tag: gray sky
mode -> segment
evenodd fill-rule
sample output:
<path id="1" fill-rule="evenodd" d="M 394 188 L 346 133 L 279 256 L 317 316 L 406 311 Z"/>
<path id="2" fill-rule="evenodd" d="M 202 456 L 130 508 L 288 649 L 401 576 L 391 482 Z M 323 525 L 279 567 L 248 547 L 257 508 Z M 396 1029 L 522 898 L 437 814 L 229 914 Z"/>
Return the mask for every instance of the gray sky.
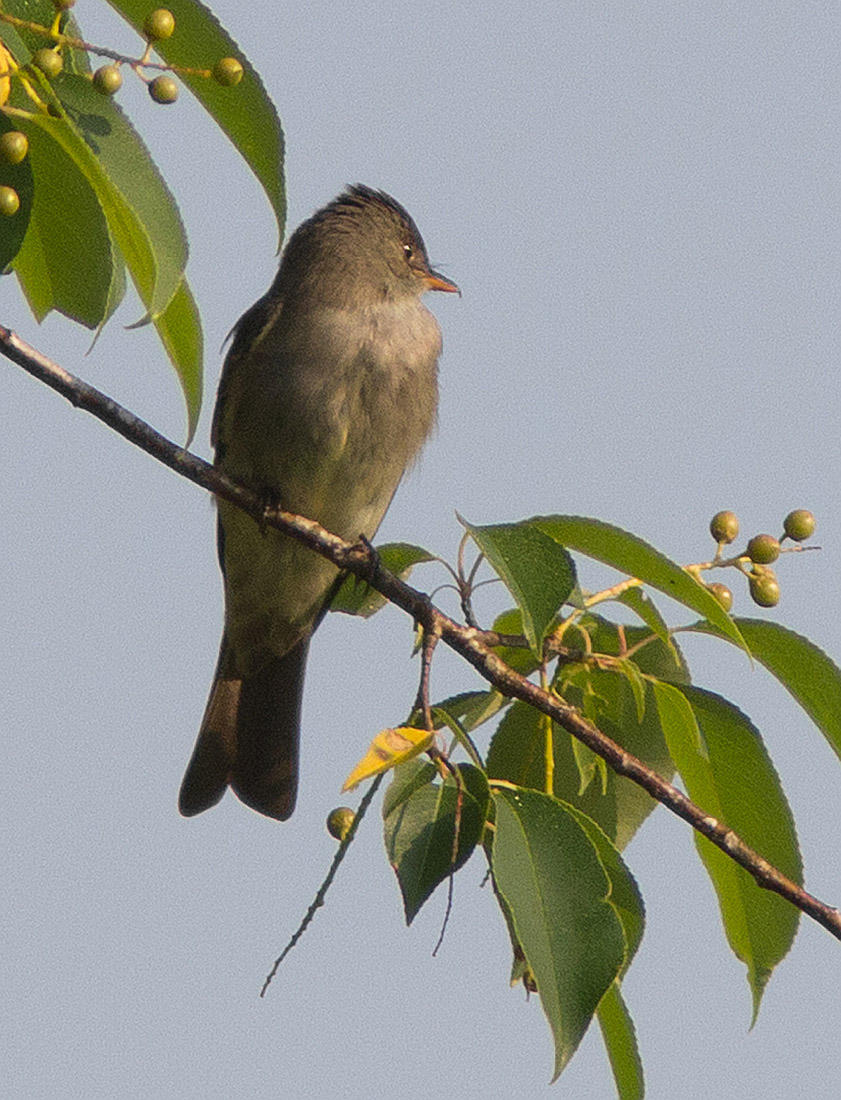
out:
<path id="1" fill-rule="evenodd" d="M 779 619 L 840 659 L 838 387 L 839 13 L 823 3 L 527 3 L 511 4 L 310 3 L 302 7 L 218 0 L 216 12 L 262 73 L 287 128 L 290 226 L 355 180 L 389 190 L 414 214 L 435 264 L 462 285 L 463 299 L 430 299 L 445 332 L 440 430 L 393 504 L 380 537 L 415 540 L 452 559 L 461 533 L 453 510 L 481 523 L 560 511 L 598 516 L 632 529 L 681 562 L 709 555 L 708 517 L 722 506 L 738 510 L 746 533 L 777 529 L 791 507 L 814 510 L 823 551 L 782 562 Z M 264 1002 L 257 997 L 263 976 L 314 894 L 334 849 L 322 822 L 372 733 L 403 718 L 417 683 L 408 621 L 392 609 L 367 624 L 331 615 L 313 645 L 305 700 L 302 787 L 295 818 L 279 827 L 230 798 L 192 822 L 178 817 L 175 798 L 209 688 L 222 620 L 211 506 L 205 496 L 6 363 L 0 364 L 2 674 L 4 681 L 4 1074 L 14 1095 L 37 1097 L 547 1095 L 553 1052 L 539 1004 L 508 988 L 508 940 L 477 859 L 457 876 L 454 911 L 440 956 L 431 958 L 446 900 L 437 894 L 408 931 L 373 814 L 308 935 L 288 960 Z M 837 1094 L 840 945 L 809 921 L 770 983 L 754 1030 L 743 967 L 727 951 L 714 898 L 685 825 L 660 810 L 626 852 L 647 900 L 648 935 L 625 983 L 654 1099 Z M 154 108 L 128 78 L 122 95 L 175 188 L 191 238 L 190 278 L 206 320 L 207 403 L 196 445 L 204 455 L 223 335 L 274 274 L 274 227 L 259 188 L 186 94 L 174 108 Z M 699 638 L 685 644 L 697 684 L 730 694 L 762 730 L 797 818 L 809 889 L 832 904 L 841 901 L 837 837 L 838 761 L 784 692 L 730 648 Z M 88 336 L 59 320 L 36 327 L 11 280 L 2 280 L 0 320 L 174 437 L 184 434 L 179 392 L 150 333 L 123 331 L 141 310 L 130 300 L 87 358 Z M 559 1097 L 609 1097 L 613 1087 L 597 1031 L 592 1032 L 554 1090 Z M 472 671 L 443 655 L 433 670 L 436 696 L 478 683 Z M 131 49 L 136 40 L 111 19 L 89 19 L 84 1 L 77 10 L 89 37 Z M 763 615 L 737 590 L 736 611 Z M 442 580 L 433 570 L 415 577 L 432 588 Z"/>

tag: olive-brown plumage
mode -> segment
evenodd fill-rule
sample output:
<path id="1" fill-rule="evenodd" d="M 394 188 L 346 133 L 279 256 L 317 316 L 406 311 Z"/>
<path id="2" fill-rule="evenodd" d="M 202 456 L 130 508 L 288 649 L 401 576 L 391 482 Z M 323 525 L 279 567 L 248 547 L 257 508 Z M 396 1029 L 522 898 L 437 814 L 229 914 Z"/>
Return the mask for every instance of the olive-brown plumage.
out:
<path id="1" fill-rule="evenodd" d="M 422 238 L 408 213 L 385 193 L 353 186 L 299 227 L 287 244 L 274 285 L 238 322 L 219 388 L 213 428 L 217 465 L 232 477 L 349 540 L 373 537 L 406 468 L 412 463 L 434 424 L 437 404 L 437 366 L 442 342 L 437 322 L 420 300 L 426 290 L 456 291 L 458 287 L 430 268 Z M 338 575 L 332 564 L 276 531 L 265 529 L 226 501 L 219 501 L 218 546 L 225 587 L 225 625 L 216 675 L 194 751 L 182 784 L 179 805 L 183 815 L 197 814 L 218 802 L 228 785 L 253 809 L 282 821 L 292 814 L 296 799 L 301 698 L 309 639 L 325 610 Z"/>

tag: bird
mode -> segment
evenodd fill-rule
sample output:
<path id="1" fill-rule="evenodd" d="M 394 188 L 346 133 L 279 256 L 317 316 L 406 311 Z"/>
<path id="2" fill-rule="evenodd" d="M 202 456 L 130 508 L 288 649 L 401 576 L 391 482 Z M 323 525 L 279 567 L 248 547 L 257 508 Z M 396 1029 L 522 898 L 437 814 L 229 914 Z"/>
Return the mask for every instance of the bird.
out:
<path id="1" fill-rule="evenodd" d="M 286 244 L 272 287 L 237 321 L 221 375 L 211 433 L 217 468 L 282 509 L 308 517 L 348 541 L 373 538 L 398 486 L 437 422 L 438 364 L 443 342 L 438 322 L 421 300 L 426 291 L 460 292 L 456 284 L 432 268 L 420 232 L 405 208 L 383 191 L 360 184 L 349 187 L 297 228 Z M 277 530 L 265 527 L 227 501 L 217 500 L 217 550 L 224 583 L 225 620 L 215 676 L 198 737 L 180 789 L 179 812 L 190 817 L 217 804 L 229 786 L 244 804 L 279 822 L 291 817 L 297 798 L 302 691 L 310 638 L 325 614 L 341 577 L 335 565 Z"/>

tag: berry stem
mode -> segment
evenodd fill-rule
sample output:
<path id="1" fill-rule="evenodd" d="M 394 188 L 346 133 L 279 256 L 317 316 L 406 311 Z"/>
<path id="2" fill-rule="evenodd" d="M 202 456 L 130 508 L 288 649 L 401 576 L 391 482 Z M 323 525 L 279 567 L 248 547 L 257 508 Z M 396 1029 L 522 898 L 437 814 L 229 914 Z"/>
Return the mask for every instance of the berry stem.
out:
<path id="1" fill-rule="evenodd" d="M 6 22 L 41 35 L 52 40 L 57 46 L 65 46 L 126 64 L 136 71 L 138 66 L 161 71 L 202 77 L 208 79 L 212 77 L 212 69 L 184 66 L 176 66 L 148 60 L 152 47 L 148 44 L 143 56 L 139 58 L 130 57 L 112 49 L 94 44 L 70 35 L 65 34 L 34 22 L 0 11 L 0 22 Z"/>
<path id="2" fill-rule="evenodd" d="M 695 563 L 683 566 L 684 569 L 694 575 L 698 572 L 715 568 L 734 567 L 744 570 L 745 565 L 749 567 L 753 564 L 747 554 L 743 552 L 729 558 L 724 558 L 717 555 L 713 559 L 703 562 Z M 820 550 L 821 546 L 796 544 L 791 546 L 780 547 L 780 554 L 816 550 Z"/>
<path id="3" fill-rule="evenodd" d="M 2 11 L 0 11 L 0 22 L 5 22 L 9 24 L 49 38 L 64 37 L 59 34 L 54 32 L 49 28 L 35 22 L 18 17 Z"/>

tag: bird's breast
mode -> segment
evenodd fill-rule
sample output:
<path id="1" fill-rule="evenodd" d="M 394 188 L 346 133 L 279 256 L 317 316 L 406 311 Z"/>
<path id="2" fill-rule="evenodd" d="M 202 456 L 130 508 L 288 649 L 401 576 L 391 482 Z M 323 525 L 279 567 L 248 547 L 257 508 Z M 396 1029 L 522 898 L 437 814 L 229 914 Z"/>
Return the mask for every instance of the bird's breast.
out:
<path id="1" fill-rule="evenodd" d="M 242 366 L 243 374 L 224 420 L 226 471 L 262 488 L 274 489 L 287 508 L 317 519 L 338 532 L 355 527 L 352 537 L 379 521 L 407 466 L 411 464 L 434 425 L 437 406 L 437 363 L 442 344 L 438 323 L 417 297 L 403 301 L 386 301 L 366 309 L 320 308 L 290 324 L 288 318 L 262 341 L 257 357 Z"/>
<path id="2" fill-rule="evenodd" d="M 437 405 L 437 363 L 441 348 L 441 334 L 436 320 L 417 298 L 402 302 L 385 302 L 365 311 L 332 311 L 321 318 L 312 349 L 305 358 L 322 366 L 301 380 L 301 404 L 313 409 L 321 449 L 335 458 L 345 453 L 352 462 L 382 461 L 402 463 L 400 472 L 414 456 L 433 426 Z"/>

